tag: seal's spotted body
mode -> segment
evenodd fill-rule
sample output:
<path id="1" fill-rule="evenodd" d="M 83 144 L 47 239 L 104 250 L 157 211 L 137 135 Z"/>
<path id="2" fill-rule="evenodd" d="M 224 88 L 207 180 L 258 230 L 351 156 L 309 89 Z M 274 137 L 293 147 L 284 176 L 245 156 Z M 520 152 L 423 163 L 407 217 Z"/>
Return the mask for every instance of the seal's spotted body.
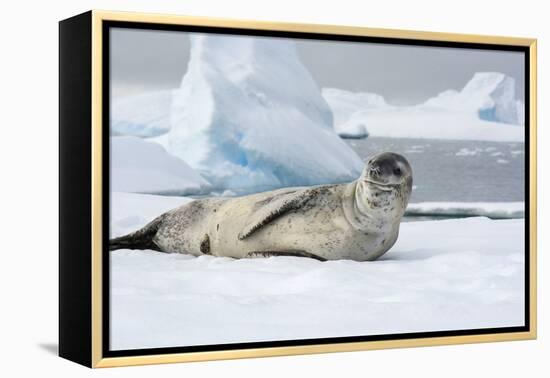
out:
<path id="1" fill-rule="evenodd" d="M 321 260 L 350 259 L 360 261 L 376 259 L 390 249 L 397 239 L 400 221 L 405 211 L 412 187 L 412 171 L 406 159 L 399 155 L 386 152 L 371 159 L 360 178 L 352 183 L 346 184 L 283 189 L 234 198 L 214 198 L 197 200 L 165 213 L 139 231 L 110 241 L 110 249 L 129 248 L 145 249 L 143 247 L 168 252 L 232 257 L 237 258 L 282 255 L 291 255 L 315 258 Z M 132 246 L 133 239 L 139 241 Z"/>

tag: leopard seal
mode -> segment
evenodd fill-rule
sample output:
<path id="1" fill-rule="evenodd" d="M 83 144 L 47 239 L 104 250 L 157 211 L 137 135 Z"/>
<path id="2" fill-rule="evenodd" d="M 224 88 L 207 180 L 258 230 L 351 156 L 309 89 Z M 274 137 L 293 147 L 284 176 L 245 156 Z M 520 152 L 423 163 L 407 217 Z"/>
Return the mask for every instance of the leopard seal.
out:
<path id="1" fill-rule="evenodd" d="M 208 255 L 238 258 L 276 256 L 298 256 L 326 260 L 349 259 L 359 261 L 368 261 L 377 259 L 389 250 L 397 240 L 401 218 L 404 214 L 412 189 L 412 168 L 404 156 L 386 151 L 369 159 L 360 177 L 351 183 L 288 188 L 231 198 L 217 198 L 199 199 L 162 214 L 141 229 L 127 235 L 109 240 L 109 249 L 149 249 L 171 253 L 184 253 L 197 256 Z"/>

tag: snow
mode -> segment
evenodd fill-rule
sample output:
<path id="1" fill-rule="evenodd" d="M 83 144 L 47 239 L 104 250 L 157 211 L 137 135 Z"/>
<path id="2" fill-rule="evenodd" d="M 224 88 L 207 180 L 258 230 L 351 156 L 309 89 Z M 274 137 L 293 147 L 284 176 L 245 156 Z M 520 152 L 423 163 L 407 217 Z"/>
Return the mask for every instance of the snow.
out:
<path id="1" fill-rule="evenodd" d="M 524 202 L 467 202 L 463 203 L 457 202 L 422 202 L 420 203 L 410 203 L 407 208 L 406 215 L 413 216 L 433 216 L 442 215 L 458 217 L 473 216 L 483 216 L 495 219 L 520 218 L 524 218 Z"/>
<path id="2" fill-rule="evenodd" d="M 209 183 L 183 161 L 167 153 L 162 146 L 136 137 L 128 136 L 120 137 L 111 137 L 111 178 L 110 182 L 112 191 L 147 193 L 170 193 L 174 194 L 197 193 L 209 189 Z"/>
<path id="3" fill-rule="evenodd" d="M 486 72 L 476 73 L 461 91 L 447 90 L 421 104 L 412 106 L 394 106 L 387 104 L 381 96 L 370 93 L 356 93 L 330 88 L 323 89 L 323 94 L 334 114 L 334 129 L 340 136 L 361 138 L 368 135 L 382 137 L 494 141 L 501 142 L 520 142 L 524 140 L 524 128 L 517 126 L 524 124 L 524 104 L 515 98 L 515 80 L 501 73 Z"/>
<path id="4" fill-rule="evenodd" d="M 172 90 L 162 90 L 164 91 L 146 92 L 141 94 L 123 97 L 112 101 L 111 118 L 111 135 L 129 135 L 141 137 L 155 137 L 167 133 L 170 129 L 170 110 L 173 92 Z"/>
<path id="5" fill-rule="evenodd" d="M 498 220 L 476 217 L 460 219 L 403 223 L 397 244 L 379 261 L 363 263 L 346 261 L 321 262 L 311 259 L 287 257 L 237 260 L 207 256 L 196 257 L 147 251 L 119 250 L 111 253 L 111 349 L 127 349 L 364 335 L 518 326 L 524 322 L 524 219 Z M 121 193 L 112 193 L 112 235 L 118 235 L 143 225 L 156 215 L 172 207 L 185 203 L 188 199 Z"/>
<path id="6" fill-rule="evenodd" d="M 172 103 L 170 132 L 155 140 L 164 145 L 169 153 L 182 159 L 205 176 L 215 187 L 232 190 L 269 188 L 306 185 L 353 180 L 361 173 L 362 165 L 360 158 L 337 136 L 332 127 L 332 114 L 310 74 L 300 61 L 292 40 L 196 34 L 191 36 L 191 55 L 187 71 Z"/>

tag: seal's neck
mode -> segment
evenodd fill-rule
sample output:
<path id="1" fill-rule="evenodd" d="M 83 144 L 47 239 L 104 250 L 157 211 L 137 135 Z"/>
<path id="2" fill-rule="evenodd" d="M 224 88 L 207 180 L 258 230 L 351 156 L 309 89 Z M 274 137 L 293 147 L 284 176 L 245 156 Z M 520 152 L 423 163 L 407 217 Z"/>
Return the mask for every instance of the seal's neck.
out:
<path id="1" fill-rule="evenodd" d="M 394 226 L 395 222 L 391 221 L 398 217 L 400 217 L 404 214 L 399 214 L 400 210 L 400 206 L 374 206 L 376 199 L 372 198 L 373 194 L 369 192 L 367 188 L 358 181 L 354 181 L 346 186 L 344 193 L 343 207 L 345 216 L 349 223 L 355 228 L 364 232 L 371 230 L 382 232 L 386 231 L 386 229 Z"/>

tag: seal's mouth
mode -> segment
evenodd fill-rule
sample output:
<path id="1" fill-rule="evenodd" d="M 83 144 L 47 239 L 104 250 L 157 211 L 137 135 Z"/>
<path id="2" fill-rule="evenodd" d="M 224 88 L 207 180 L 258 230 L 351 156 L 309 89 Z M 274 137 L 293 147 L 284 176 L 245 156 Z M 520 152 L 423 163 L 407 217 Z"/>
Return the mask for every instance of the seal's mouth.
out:
<path id="1" fill-rule="evenodd" d="M 376 186 L 381 190 L 386 191 L 390 191 L 399 186 L 399 184 L 388 183 L 384 183 L 370 179 L 365 179 L 364 181 L 370 184 L 372 184 Z"/>

